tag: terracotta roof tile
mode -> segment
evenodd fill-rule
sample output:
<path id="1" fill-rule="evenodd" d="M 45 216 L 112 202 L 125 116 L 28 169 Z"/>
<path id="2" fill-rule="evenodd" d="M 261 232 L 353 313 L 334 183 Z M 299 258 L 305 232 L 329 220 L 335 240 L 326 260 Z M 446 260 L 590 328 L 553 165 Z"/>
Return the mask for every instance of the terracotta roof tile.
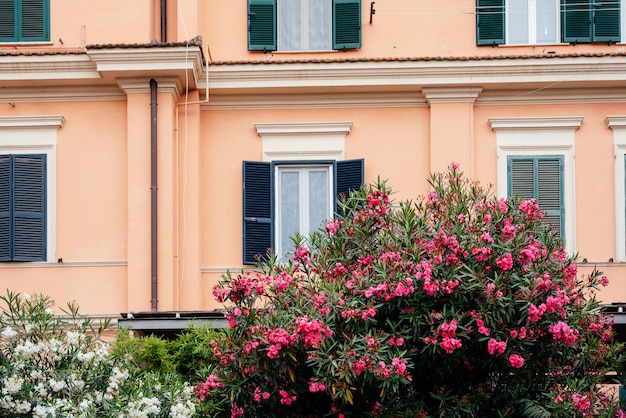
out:
<path id="1" fill-rule="evenodd" d="M 347 58 L 316 58 L 294 59 L 282 59 L 275 56 L 271 59 L 255 60 L 239 60 L 213 61 L 210 65 L 230 65 L 253 64 L 283 64 L 306 63 L 333 63 L 356 62 L 405 62 L 448 61 L 474 61 L 497 60 L 524 59 L 540 59 L 542 58 L 549 59 L 585 57 L 606 57 L 617 56 L 626 57 L 626 52 L 609 52 L 605 53 L 570 53 L 562 54 L 552 53 L 523 55 L 519 54 L 513 55 L 497 55 L 475 56 L 441 56 L 407 57 Z"/>

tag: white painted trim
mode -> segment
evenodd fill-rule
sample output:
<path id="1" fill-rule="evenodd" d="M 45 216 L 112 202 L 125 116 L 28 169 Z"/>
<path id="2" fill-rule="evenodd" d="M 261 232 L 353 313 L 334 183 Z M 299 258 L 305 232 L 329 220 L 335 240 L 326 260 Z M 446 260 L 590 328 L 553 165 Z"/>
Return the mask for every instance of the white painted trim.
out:
<path id="1" fill-rule="evenodd" d="M 606 119 L 608 127 L 613 130 L 614 142 L 614 172 L 615 178 L 614 182 L 615 192 L 615 213 L 616 237 L 615 235 L 616 252 L 615 256 L 617 262 L 621 262 L 626 261 L 626 208 L 625 201 L 626 197 L 625 186 L 626 188 L 625 179 L 626 174 L 625 170 L 626 142 L 626 116 L 608 116 Z"/>
<path id="2" fill-rule="evenodd" d="M 571 255 L 575 254 L 576 248 L 575 222 L 576 218 L 575 209 L 575 132 L 581 125 L 583 117 L 546 117 L 544 118 L 491 118 L 489 122 L 497 137 L 497 196 L 506 198 L 508 194 L 507 163 L 508 156 L 529 156 L 558 155 L 564 157 L 563 189 L 564 191 L 566 251 Z"/>
<path id="3" fill-rule="evenodd" d="M 64 120 L 63 116 L 57 115 L 47 116 L 0 116 L 0 153 L 23 154 L 45 154 L 47 166 L 46 178 L 47 184 L 47 218 L 46 223 L 47 249 L 46 260 L 50 262 L 55 260 L 56 246 L 56 157 L 57 135 L 58 130 L 62 125 Z"/>
<path id="4" fill-rule="evenodd" d="M 297 122 L 295 123 L 259 123 L 254 125 L 263 142 L 263 161 L 290 161 L 300 160 L 304 161 L 319 160 L 335 160 L 339 161 L 345 159 L 345 138 L 352 126 L 352 122 Z"/>

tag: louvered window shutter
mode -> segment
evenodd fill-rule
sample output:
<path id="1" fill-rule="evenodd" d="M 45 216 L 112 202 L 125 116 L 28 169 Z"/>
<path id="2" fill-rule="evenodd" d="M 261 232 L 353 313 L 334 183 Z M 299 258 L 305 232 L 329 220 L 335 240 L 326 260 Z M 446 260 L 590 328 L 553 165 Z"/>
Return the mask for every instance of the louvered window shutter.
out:
<path id="1" fill-rule="evenodd" d="M 248 50 L 275 51 L 277 47 L 277 0 L 248 0 Z"/>
<path id="2" fill-rule="evenodd" d="M 10 197 L 11 189 L 12 174 L 11 171 L 11 157 L 8 155 L 0 155 L 0 261 L 11 261 L 11 195 Z"/>
<path id="3" fill-rule="evenodd" d="M 46 173 L 45 155 L 14 155 L 13 160 L 13 190 L 13 261 L 40 261 L 45 260 L 46 248 Z"/>
<path id="4" fill-rule="evenodd" d="M 610 42 L 615 43 L 620 42 L 620 0 L 603 0 L 594 3 L 593 41 L 604 42 Z"/>
<path id="5" fill-rule="evenodd" d="M 257 258 L 266 256 L 268 249 L 273 248 L 273 233 L 274 229 L 273 212 L 273 196 L 272 163 L 244 161 L 243 166 L 243 264 L 256 264 Z"/>
<path id="6" fill-rule="evenodd" d="M 545 213 L 543 221 L 560 233 L 561 237 L 565 240 L 564 231 L 564 223 L 565 217 L 563 199 L 563 157 L 509 157 L 508 166 L 509 176 L 509 196 L 515 196 L 525 199 L 534 198 L 539 206 Z"/>
<path id="7" fill-rule="evenodd" d="M 504 0 L 476 0 L 476 29 L 477 45 L 499 45 L 505 43 L 505 7 Z"/>
<path id="8" fill-rule="evenodd" d="M 12 41 L 16 40 L 15 25 L 16 18 L 15 9 L 15 0 L 0 0 L 0 42 Z"/>
<path id="9" fill-rule="evenodd" d="M 581 0 L 562 0 L 561 6 L 562 14 L 562 41 L 575 43 L 584 42 L 592 42 L 592 37 L 591 27 L 592 19 L 592 11 L 593 7 L 589 1 Z"/>
<path id="10" fill-rule="evenodd" d="M 42 41 L 49 40 L 48 15 L 48 0 L 21 0 L 22 5 L 21 26 L 21 41 Z"/>
<path id="11" fill-rule="evenodd" d="M 337 50 L 348 49 L 355 49 L 361 47 L 361 0 L 333 0 L 333 49 Z"/>
<path id="12" fill-rule="evenodd" d="M 337 201 L 343 198 L 348 198 L 351 192 L 359 189 L 364 184 L 364 160 L 362 159 L 338 161 L 335 164 L 335 192 L 336 196 L 335 211 L 337 211 Z"/>

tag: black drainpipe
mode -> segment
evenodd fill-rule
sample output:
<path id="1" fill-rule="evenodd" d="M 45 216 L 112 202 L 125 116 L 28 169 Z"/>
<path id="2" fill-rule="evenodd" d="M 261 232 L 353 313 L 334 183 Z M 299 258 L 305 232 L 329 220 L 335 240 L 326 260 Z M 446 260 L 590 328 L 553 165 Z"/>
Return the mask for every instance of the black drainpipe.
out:
<path id="1" fill-rule="evenodd" d="M 161 31 L 161 43 L 166 43 L 167 41 L 166 37 L 167 31 L 166 27 L 167 25 L 167 10 L 166 12 L 167 4 L 167 0 L 161 0 L 160 3 L 160 9 Z"/>
<path id="2" fill-rule="evenodd" d="M 157 188 L 157 99 L 157 83 L 155 79 L 150 79 L 151 113 L 151 310 L 156 313 L 158 304 L 157 293 L 157 286 L 158 282 L 157 275 Z"/>

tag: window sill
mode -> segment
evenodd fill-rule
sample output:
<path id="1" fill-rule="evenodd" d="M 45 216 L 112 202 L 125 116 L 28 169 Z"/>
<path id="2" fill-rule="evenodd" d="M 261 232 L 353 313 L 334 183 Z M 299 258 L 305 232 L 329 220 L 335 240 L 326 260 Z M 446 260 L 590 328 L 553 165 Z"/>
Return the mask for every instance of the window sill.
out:
<path id="1" fill-rule="evenodd" d="M 566 46 L 571 44 L 569 43 L 549 43 L 541 44 L 543 43 L 539 43 L 535 44 L 504 44 L 498 45 L 496 46 L 505 48 L 520 47 L 541 47 L 560 46 Z"/>
<path id="2" fill-rule="evenodd" d="M 334 50 L 330 49 L 332 50 L 311 50 L 291 51 L 273 51 L 273 54 L 287 54 L 285 55 L 294 54 L 303 54 L 324 53 L 334 53 L 339 52 L 338 50 Z"/>
<path id="3" fill-rule="evenodd" d="M 0 41 L 0 47 L 22 46 L 50 46 L 54 45 L 54 42 L 50 41 L 27 41 L 29 42 L 24 41 L 20 42 L 8 41 Z"/>

